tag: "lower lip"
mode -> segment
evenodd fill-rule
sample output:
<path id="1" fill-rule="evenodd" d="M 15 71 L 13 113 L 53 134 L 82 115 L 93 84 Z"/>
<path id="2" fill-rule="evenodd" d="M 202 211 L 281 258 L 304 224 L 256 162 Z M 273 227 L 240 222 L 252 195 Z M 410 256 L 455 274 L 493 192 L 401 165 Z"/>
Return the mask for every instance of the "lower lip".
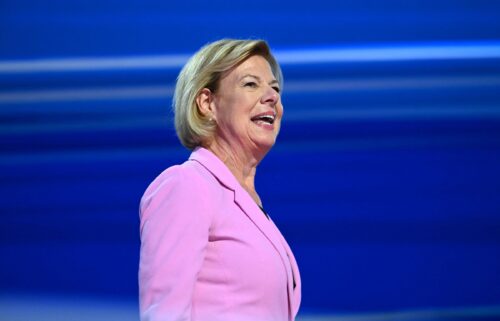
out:
<path id="1" fill-rule="evenodd" d="M 265 129 L 268 130 L 274 130 L 274 124 L 271 124 L 263 121 L 257 120 L 258 121 L 253 121 L 253 123 L 260 127 Z"/>

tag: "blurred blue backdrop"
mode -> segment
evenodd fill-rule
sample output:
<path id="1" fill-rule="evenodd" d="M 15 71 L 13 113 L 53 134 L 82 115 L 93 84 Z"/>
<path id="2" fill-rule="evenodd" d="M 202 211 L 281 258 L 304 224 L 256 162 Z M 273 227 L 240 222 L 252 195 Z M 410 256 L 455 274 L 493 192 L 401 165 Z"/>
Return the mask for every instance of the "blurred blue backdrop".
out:
<path id="1" fill-rule="evenodd" d="M 474 320 L 500 318 L 500 3 L 493 1 L 398 1 L 392 0 L 231 2 L 227 1 L 64 1 L 4 0 L 0 2 L 0 212 L 0 307 L 4 307 L 2 320 L 8 320 L 7 306 L 13 307 L 12 298 L 66 297 L 131 302 L 132 319 L 136 318 L 138 253 L 139 249 L 138 202 L 149 182 L 166 167 L 185 161 L 189 154 L 178 142 L 172 126 L 171 99 L 175 79 L 186 58 L 205 43 L 224 37 L 267 39 L 281 62 L 285 78 L 283 98 L 286 113 L 278 143 L 259 167 L 256 185 L 267 209 L 295 251 L 303 279 L 302 317 L 323 315 L 349 318 L 354 315 L 378 315 L 401 311 L 414 311 L 408 316 L 398 315 L 401 320 L 420 314 L 422 319 L 433 320 L 457 316 Z"/>

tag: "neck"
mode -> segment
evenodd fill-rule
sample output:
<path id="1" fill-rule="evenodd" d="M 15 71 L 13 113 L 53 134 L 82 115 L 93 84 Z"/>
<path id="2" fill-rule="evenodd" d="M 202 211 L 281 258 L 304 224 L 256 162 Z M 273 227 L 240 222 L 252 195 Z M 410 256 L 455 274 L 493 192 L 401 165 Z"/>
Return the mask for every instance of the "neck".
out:
<path id="1" fill-rule="evenodd" d="M 255 177 L 257 165 L 261 160 L 251 153 L 245 152 L 240 149 L 237 150 L 226 144 L 217 140 L 213 140 L 206 148 L 216 155 L 228 168 L 240 184 L 249 194 L 260 207 L 262 205 L 261 201 L 255 189 Z"/>

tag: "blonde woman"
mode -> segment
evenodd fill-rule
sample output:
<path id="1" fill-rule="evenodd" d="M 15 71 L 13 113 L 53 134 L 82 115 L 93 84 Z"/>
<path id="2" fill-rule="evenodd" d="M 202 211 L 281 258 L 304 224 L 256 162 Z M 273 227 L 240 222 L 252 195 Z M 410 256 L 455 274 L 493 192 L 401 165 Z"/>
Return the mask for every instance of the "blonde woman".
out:
<path id="1" fill-rule="evenodd" d="M 207 45 L 199 50 L 185 65 L 178 78 L 174 99 L 175 122 L 177 134 L 182 144 L 193 152 L 184 164 L 170 167 L 157 177 L 147 189 L 141 201 L 141 245 L 139 277 L 141 321 L 177 320 L 228 321 L 277 321 L 294 320 L 299 308 L 301 297 L 301 282 L 298 267 L 289 246 L 270 217 L 265 212 L 254 182 L 257 166 L 274 144 L 279 132 L 283 111 L 280 95 L 283 81 L 281 70 L 266 42 L 259 40 L 235 40 L 225 39 Z"/>

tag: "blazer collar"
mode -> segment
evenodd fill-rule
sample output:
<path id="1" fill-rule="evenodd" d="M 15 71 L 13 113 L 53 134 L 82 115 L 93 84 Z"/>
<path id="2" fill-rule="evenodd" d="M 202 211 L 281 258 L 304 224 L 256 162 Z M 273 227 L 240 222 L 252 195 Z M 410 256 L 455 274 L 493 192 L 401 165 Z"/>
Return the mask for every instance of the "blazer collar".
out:
<path id="1" fill-rule="evenodd" d="M 234 191 L 238 188 L 242 188 L 241 186 L 234 176 L 225 164 L 215 155 L 207 149 L 200 147 L 196 147 L 193 151 L 188 160 L 193 160 L 198 162 L 210 172 L 214 175 L 221 184 L 230 189 Z"/>
<path id="2" fill-rule="evenodd" d="M 224 186 L 234 192 L 235 198 L 235 202 L 245 214 L 265 236 L 271 243 L 278 253 L 282 261 L 287 274 L 287 280 L 289 307 L 291 320 L 296 315 L 300 298 L 300 278 L 296 263 L 292 253 L 285 240 L 272 220 L 266 218 L 258 206 L 248 193 L 241 185 L 225 164 L 216 156 L 208 150 L 201 147 L 196 147 L 192 153 L 189 159 L 198 162 L 204 167 Z M 296 288 L 293 290 L 293 279 L 295 276 Z"/>

